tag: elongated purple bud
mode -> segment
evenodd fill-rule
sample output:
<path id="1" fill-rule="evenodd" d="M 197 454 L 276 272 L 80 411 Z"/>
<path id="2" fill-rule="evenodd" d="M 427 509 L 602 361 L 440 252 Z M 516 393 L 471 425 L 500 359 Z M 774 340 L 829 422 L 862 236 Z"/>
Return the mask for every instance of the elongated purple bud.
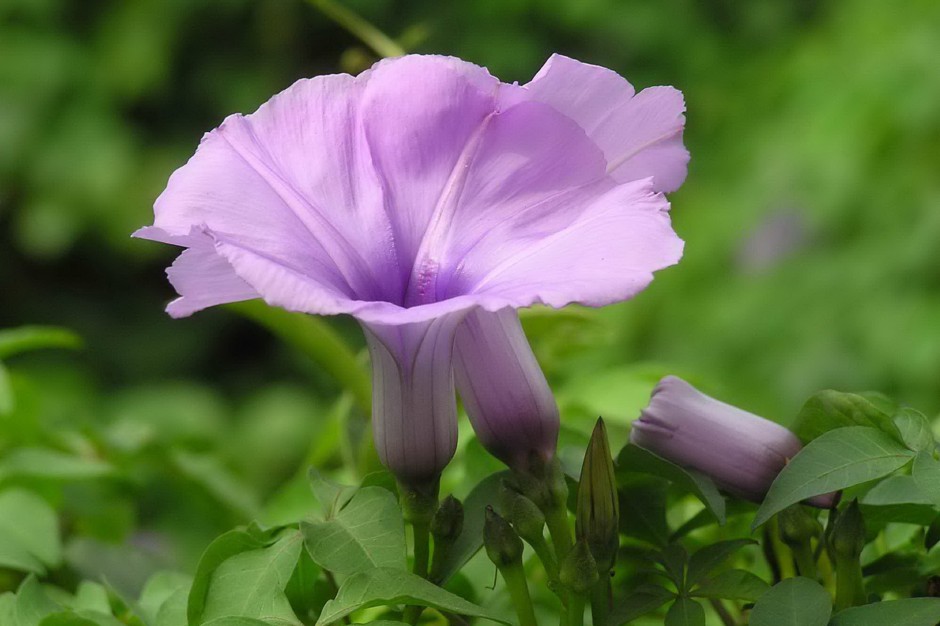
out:
<path id="1" fill-rule="evenodd" d="M 559 413 L 552 393 L 527 340 L 515 309 L 505 309 L 495 313 L 479 310 L 469 313 L 458 329 L 455 353 L 455 378 L 457 387 L 478 439 L 489 452 L 514 469 L 525 470 L 534 454 L 544 463 L 554 457 L 559 428 Z"/>
<path id="2" fill-rule="evenodd" d="M 798 438 L 783 426 L 705 395 L 683 380 L 674 376 L 667 376 L 658 383 L 653 392 L 649 404 L 632 426 L 631 442 L 679 465 L 699 471 L 711 477 L 719 487 L 741 498 L 756 502 L 762 501 L 775 478 L 788 462 L 803 447 Z M 831 508 L 838 500 L 838 492 L 810 498 L 806 503 L 823 508 Z"/>

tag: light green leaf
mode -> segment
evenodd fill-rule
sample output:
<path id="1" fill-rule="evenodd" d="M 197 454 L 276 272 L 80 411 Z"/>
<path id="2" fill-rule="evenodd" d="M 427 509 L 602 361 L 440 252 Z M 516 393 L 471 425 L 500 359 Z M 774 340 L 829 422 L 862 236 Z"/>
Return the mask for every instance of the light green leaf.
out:
<path id="1" fill-rule="evenodd" d="M 276 619 L 265 620 L 254 618 L 229 616 L 214 619 L 204 623 L 204 626 L 283 626 L 298 624 L 296 621 L 287 621 Z"/>
<path id="2" fill-rule="evenodd" d="M 778 476 L 771 487 L 753 522 L 755 528 L 761 525 L 782 509 L 813 496 L 827 493 L 876 479 L 891 473 L 909 462 L 914 454 L 897 441 L 878 429 L 862 426 L 851 426 L 830 431 L 813 440 L 794 457 Z"/>
<path id="3" fill-rule="evenodd" d="M 304 522 L 302 528 L 307 549 L 314 562 L 325 569 L 345 576 L 376 567 L 406 568 L 406 554 L 404 524 L 401 510 L 394 496 L 382 487 L 366 487 L 357 491 L 350 501 L 330 521 Z"/>
<path id="4" fill-rule="evenodd" d="M 901 441 L 901 434 L 889 414 L 861 395 L 830 390 L 823 390 L 810 397 L 799 412 L 793 426 L 793 430 L 804 443 L 808 443 L 827 432 L 837 429 L 853 426 L 865 426 L 881 430 L 897 441 Z"/>
<path id="5" fill-rule="evenodd" d="M 47 616 L 40 622 L 39 626 L 124 626 L 124 623 L 119 620 L 108 613 L 90 610 L 79 610 L 56 613 Z"/>
<path id="6" fill-rule="evenodd" d="M 828 624 L 832 609 L 831 599 L 827 591 L 815 581 L 801 577 L 797 577 L 784 580 L 771 588 L 758 600 L 751 612 L 749 626 L 824 626 Z"/>
<path id="7" fill-rule="evenodd" d="M 298 623 L 291 609 L 284 591 L 298 561 L 303 542 L 302 534 L 297 530 L 286 532 L 273 544 L 264 548 L 242 552 L 227 559 L 212 573 L 200 622 L 204 623 L 216 618 L 232 616 L 258 618 L 279 618 Z"/>
<path id="8" fill-rule="evenodd" d="M 56 567 L 61 563 L 62 551 L 56 513 L 43 499 L 26 490 L 18 489 L 10 489 L 0 493 L 0 564 L 25 571 L 43 574 L 43 566 Z M 16 562 L 19 558 L 21 562 L 19 567 Z M 36 560 L 40 563 L 37 569 Z"/>
<path id="9" fill-rule="evenodd" d="M 893 420 L 900 432 L 903 441 L 908 448 L 915 451 L 926 450 L 932 450 L 935 443 L 930 423 L 924 414 L 912 408 L 904 407 L 894 414 Z"/>
<path id="10" fill-rule="evenodd" d="M 703 607 L 695 600 L 685 597 L 679 597 L 670 607 L 665 617 L 664 626 L 705 626 L 705 613 Z"/>
<path id="11" fill-rule="evenodd" d="M 485 510 L 488 505 L 496 506 L 499 501 L 500 481 L 507 477 L 509 472 L 505 471 L 488 476 L 475 486 L 463 502 L 464 512 L 464 519 L 462 531 L 447 553 L 441 572 L 441 580 L 436 582 L 443 583 L 448 580 L 467 563 L 482 546 L 482 534 L 485 518 Z"/>
<path id="12" fill-rule="evenodd" d="M 50 599 L 34 575 L 30 575 L 23 582 L 17 591 L 15 611 L 16 619 L 16 626 L 37 626 L 45 616 L 61 611 L 62 607 Z"/>
<path id="13" fill-rule="evenodd" d="M 476 605 L 431 583 L 424 579 L 408 572 L 392 568 L 377 568 L 352 575 L 343 583 L 334 599 L 326 603 L 322 613 L 317 622 L 317 626 L 331 624 L 359 609 L 377 606 L 387 606 L 405 604 L 418 604 L 453 613 L 470 617 L 480 617 L 504 624 L 511 623 L 501 615 L 491 610 Z"/>
<path id="14" fill-rule="evenodd" d="M 114 474 L 112 465 L 98 459 L 75 456 L 54 450 L 42 448 L 19 448 L 13 450 L 0 461 L 0 480 L 13 477 L 28 477 L 72 481 L 105 477 Z"/>
<path id="15" fill-rule="evenodd" d="M 103 585 L 92 581 L 84 580 L 78 586 L 71 608 L 76 611 L 95 611 L 110 615 L 112 612 L 107 590 Z"/>
<path id="16" fill-rule="evenodd" d="M 714 483 L 710 478 L 693 470 L 683 468 L 644 449 L 632 444 L 627 444 L 619 453 L 616 460 L 616 471 L 619 485 L 624 482 L 624 473 L 640 473 L 665 478 L 688 493 L 694 494 L 713 513 L 720 525 L 725 522 L 725 502 Z"/>
<path id="17" fill-rule="evenodd" d="M 940 598 L 911 598 L 905 599 L 875 603 L 843 610 L 835 615 L 829 626 L 936 626 L 940 621 Z"/>
<path id="18" fill-rule="evenodd" d="M 615 598 L 608 622 L 608 626 L 620 626 L 657 609 L 676 595 L 660 586 L 648 585 L 636 590 L 623 598 Z"/>
<path id="19" fill-rule="evenodd" d="M 691 595 L 698 597 L 735 600 L 751 602 L 755 602 L 770 588 L 769 584 L 751 572 L 739 569 L 730 569 L 722 572 L 701 582 Z"/>
<path id="20" fill-rule="evenodd" d="M 349 501 L 357 491 L 356 487 L 344 485 L 331 480 L 322 475 L 316 467 L 311 467 L 307 474 L 311 488 L 324 513 L 324 517 L 328 520 L 334 517 Z"/>
<path id="21" fill-rule="evenodd" d="M 189 591 L 185 589 L 179 589 L 164 601 L 157 612 L 155 626 L 189 626 L 191 622 L 188 621 L 187 616 L 188 599 L 190 595 Z"/>
<path id="22" fill-rule="evenodd" d="M 756 544 L 756 541 L 749 539 L 732 539 L 708 545 L 695 552 L 689 560 L 687 576 L 687 585 L 691 586 L 701 582 L 732 555 L 743 547 Z"/>
<path id="23" fill-rule="evenodd" d="M 920 491 L 927 500 L 937 506 L 940 506 L 940 463 L 932 456 L 932 451 L 924 450 L 917 454 L 912 467 L 912 475 L 915 482 Z"/>
<path id="24" fill-rule="evenodd" d="M 187 593 L 192 584 L 192 577 L 172 571 L 162 571 L 154 574 L 147 580 L 141 593 L 138 606 L 144 620 L 149 624 L 157 624 L 157 617 L 161 607 L 178 591 L 183 590 Z"/>
<path id="25" fill-rule="evenodd" d="M 189 593 L 186 614 L 190 623 L 199 624 L 203 614 L 213 573 L 228 559 L 242 553 L 263 549 L 273 543 L 273 538 L 264 536 L 249 529 L 237 529 L 228 532 L 216 538 L 203 553 L 198 564 L 191 589 Z"/>
<path id="26" fill-rule="evenodd" d="M 21 327 L 0 330 L 0 359 L 4 359 L 15 354 L 45 348 L 63 348 L 76 349 L 82 346 L 82 339 L 73 332 L 63 328 L 47 326 L 23 326 Z"/>

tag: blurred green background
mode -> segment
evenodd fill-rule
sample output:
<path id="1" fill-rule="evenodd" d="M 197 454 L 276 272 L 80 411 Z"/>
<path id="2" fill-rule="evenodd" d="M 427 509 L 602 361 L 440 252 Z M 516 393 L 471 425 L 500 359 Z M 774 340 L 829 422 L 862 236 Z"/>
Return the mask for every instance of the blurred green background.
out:
<path id="1" fill-rule="evenodd" d="M 658 275 L 651 288 L 631 302 L 598 311 L 535 312 L 526 316 L 526 326 L 574 433 L 602 414 L 613 423 L 616 447 L 660 374 L 677 372 L 724 399 L 785 423 L 816 389 L 879 390 L 935 416 L 940 410 L 940 6 L 934 0 L 752 1 L 482 0 L 460 2 L 357 0 L 344 3 L 411 51 L 452 54 L 486 66 L 503 80 L 526 82 L 553 51 L 613 68 L 639 87 L 670 83 L 684 91 L 688 106 L 686 142 L 692 154 L 689 178 L 672 198 L 675 227 L 687 243 L 684 261 Z M 215 309 L 173 322 L 161 310 L 173 294 L 162 272 L 175 254 L 166 247 L 130 239 L 129 233 L 152 220 L 151 206 L 172 171 L 192 155 L 200 136 L 233 111 L 249 112 L 300 77 L 368 68 L 376 54 L 309 3 L 298 0 L 3 0 L 0 4 L 0 328 L 40 323 L 70 328 L 85 340 L 82 351 L 40 351 L 9 358 L 4 371 L 15 402 L 0 411 L 0 481 L 29 483 L 54 502 L 69 524 L 68 563 L 82 574 L 103 566 L 109 545 L 125 544 L 113 567 L 129 563 L 126 546 L 161 566 L 188 568 L 213 535 L 259 514 L 273 520 L 296 508 L 297 474 L 309 463 L 339 468 L 357 452 L 336 443 L 365 422 L 354 418 L 356 400 L 321 363 L 233 310 Z M 470 445 L 454 472 L 471 475 L 493 466 Z M 340 318 L 328 322 L 358 353 L 363 343 L 356 325 Z M 61 473 L 89 477 L 63 486 L 51 469 L 58 462 L 77 463 Z"/>

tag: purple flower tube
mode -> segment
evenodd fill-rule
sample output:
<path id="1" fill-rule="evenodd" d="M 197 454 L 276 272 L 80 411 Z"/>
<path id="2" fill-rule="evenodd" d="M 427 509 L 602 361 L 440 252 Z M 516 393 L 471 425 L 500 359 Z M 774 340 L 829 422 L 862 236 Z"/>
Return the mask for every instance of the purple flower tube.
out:
<path id="1" fill-rule="evenodd" d="M 514 309 L 540 303 L 558 308 L 572 302 L 598 307 L 632 297 L 652 280 L 652 272 L 678 262 L 683 244 L 673 231 L 659 178 L 674 174 L 637 163 L 628 150 L 614 163 L 602 142 L 577 118 L 533 87 L 501 83 L 482 68 L 447 56 L 407 56 L 380 62 L 359 76 L 333 75 L 298 81 L 250 115 L 233 115 L 204 137 L 193 157 L 173 175 L 154 206 L 154 223 L 135 235 L 185 248 L 167 272 L 179 296 L 166 310 L 179 318 L 213 305 L 257 298 L 288 310 L 321 315 L 349 314 L 364 328 L 373 362 L 373 430 L 381 461 L 406 484 L 433 481 L 452 456 L 457 442 L 453 363 L 460 362 L 459 381 L 472 380 L 478 415 L 489 420 L 488 406 L 531 406 L 551 422 L 550 395 L 516 323 Z M 454 358 L 455 338 L 465 319 L 488 332 L 506 332 L 508 346 L 489 338 L 479 353 L 464 347 Z M 503 398 L 505 389 L 477 374 L 481 360 L 516 380 L 532 381 L 532 396 Z M 584 74 L 601 70 L 567 59 L 553 71 L 585 84 Z M 555 432 L 549 427 L 533 437 L 534 448 L 547 451 Z M 597 107 L 605 93 L 589 91 L 593 97 L 581 107 Z M 653 138 L 638 135 L 634 152 L 640 153 Z M 488 359 L 496 351 L 506 362 Z"/>
<path id="2" fill-rule="evenodd" d="M 705 395 L 684 380 L 668 375 L 659 382 L 652 393 L 650 403 L 633 424 L 630 439 L 632 443 L 679 465 L 699 471 L 711 477 L 719 487 L 738 497 L 758 503 L 762 501 L 774 480 L 789 460 L 801 450 L 802 444 L 793 433 L 781 425 Z M 813 497 L 806 503 L 823 508 L 830 508 L 838 502 L 838 492 Z"/>

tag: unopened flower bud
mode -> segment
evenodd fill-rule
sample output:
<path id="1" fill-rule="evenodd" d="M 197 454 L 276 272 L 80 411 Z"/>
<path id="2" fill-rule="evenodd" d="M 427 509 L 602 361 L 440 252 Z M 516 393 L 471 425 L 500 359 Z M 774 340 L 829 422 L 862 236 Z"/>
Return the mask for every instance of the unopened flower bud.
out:
<path id="1" fill-rule="evenodd" d="M 435 541 L 436 550 L 440 549 L 440 546 L 452 544 L 460 535 L 463 529 L 464 513 L 463 507 L 460 501 L 452 495 L 448 495 L 441 503 L 431 520 L 430 531 Z"/>
<path id="2" fill-rule="evenodd" d="M 787 545 L 791 546 L 806 544 L 812 539 L 820 535 L 822 528 L 817 519 L 800 505 L 796 504 L 785 509 L 778 514 L 778 520 L 780 537 Z"/>
<path id="3" fill-rule="evenodd" d="M 545 522 L 544 515 L 534 502 L 504 482 L 500 492 L 501 507 L 504 515 L 511 523 L 521 538 L 531 545 L 538 543 L 543 537 Z"/>
<path id="4" fill-rule="evenodd" d="M 484 546 L 488 557 L 499 569 L 521 563 L 521 559 L 523 551 L 523 544 L 519 536 L 509 523 L 490 506 L 486 507 L 483 537 Z"/>
<path id="5" fill-rule="evenodd" d="M 718 486 L 736 496 L 755 502 L 761 502 L 774 480 L 790 459 L 801 450 L 802 444 L 792 432 L 778 424 L 705 395 L 677 376 L 667 376 L 660 381 L 652 393 L 649 404 L 632 426 L 630 439 L 632 443 L 679 465 L 699 471 L 711 477 Z M 806 503 L 823 508 L 832 508 L 838 500 L 839 492 L 809 498 Z"/>
<path id="6" fill-rule="evenodd" d="M 583 462 L 578 491 L 576 518 L 576 538 L 586 540 L 601 573 L 606 573 L 613 567 L 619 546 L 619 503 L 612 459 L 606 429 L 602 419 L 598 419 L 586 452 Z"/>
<path id="7" fill-rule="evenodd" d="M 866 532 L 863 518 L 857 500 L 853 500 L 848 507 L 841 511 L 834 522 L 828 540 L 835 560 L 858 560 L 866 541 Z"/>
<path id="8" fill-rule="evenodd" d="M 587 594 L 599 579 L 597 564 L 585 539 L 579 539 L 571 550 L 561 562 L 559 572 L 559 579 L 564 586 L 579 595 Z"/>

